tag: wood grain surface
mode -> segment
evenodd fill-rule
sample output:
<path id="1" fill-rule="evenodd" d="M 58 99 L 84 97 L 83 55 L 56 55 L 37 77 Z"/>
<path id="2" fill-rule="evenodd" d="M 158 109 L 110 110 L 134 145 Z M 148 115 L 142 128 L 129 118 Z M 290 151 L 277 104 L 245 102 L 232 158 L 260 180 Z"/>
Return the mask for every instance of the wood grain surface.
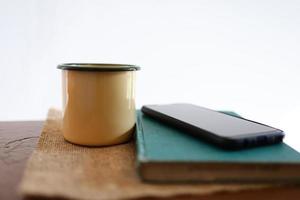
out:
<path id="1" fill-rule="evenodd" d="M 0 178 L 0 200 L 11 200 L 22 199 L 18 196 L 17 191 L 18 184 L 22 177 L 22 174 L 27 160 L 31 154 L 34 149 L 39 137 L 43 123 L 43 121 L 20 121 L 16 122 L 0 122 Z"/>

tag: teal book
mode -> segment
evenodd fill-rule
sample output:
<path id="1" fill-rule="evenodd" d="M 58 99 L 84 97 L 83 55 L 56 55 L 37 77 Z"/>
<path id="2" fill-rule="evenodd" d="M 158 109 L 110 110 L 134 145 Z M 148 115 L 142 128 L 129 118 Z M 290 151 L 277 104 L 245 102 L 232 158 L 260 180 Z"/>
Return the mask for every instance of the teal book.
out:
<path id="1" fill-rule="evenodd" d="M 141 111 L 137 111 L 136 137 L 137 155 L 137 170 L 142 180 L 152 182 L 245 182 L 249 181 L 266 182 L 300 182 L 300 154 L 285 143 L 235 151 L 225 150 L 205 142 L 186 133 L 145 115 Z M 233 112 L 224 112 L 227 114 L 239 116 Z"/>

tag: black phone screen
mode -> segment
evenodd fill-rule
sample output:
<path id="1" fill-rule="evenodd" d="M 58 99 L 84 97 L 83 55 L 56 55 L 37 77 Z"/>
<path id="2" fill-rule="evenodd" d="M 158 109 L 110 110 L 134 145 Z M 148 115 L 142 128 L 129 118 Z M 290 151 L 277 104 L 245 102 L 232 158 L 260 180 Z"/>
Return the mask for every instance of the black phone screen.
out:
<path id="1" fill-rule="evenodd" d="M 213 110 L 198 106 L 190 104 L 170 104 L 166 105 L 150 105 L 144 106 L 154 111 L 168 116 L 177 120 L 188 124 L 219 136 L 233 138 L 237 136 L 240 137 L 254 136 L 254 135 L 282 133 L 282 131 L 278 129 L 256 122 L 224 114 Z"/>

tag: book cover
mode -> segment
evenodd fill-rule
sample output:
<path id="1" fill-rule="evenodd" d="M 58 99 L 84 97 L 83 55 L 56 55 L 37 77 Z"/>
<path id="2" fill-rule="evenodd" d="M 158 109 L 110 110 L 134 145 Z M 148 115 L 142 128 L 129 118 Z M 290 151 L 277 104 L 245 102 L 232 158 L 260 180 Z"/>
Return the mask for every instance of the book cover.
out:
<path id="1" fill-rule="evenodd" d="M 136 134 L 137 156 L 137 169 L 140 176 L 144 181 L 161 182 L 208 182 L 212 181 L 227 182 L 261 181 L 266 182 L 270 181 L 275 182 L 300 182 L 300 154 L 296 151 L 284 143 L 273 145 L 235 151 L 225 150 L 205 142 L 186 133 L 145 115 L 141 111 L 137 111 L 137 129 Z M 236 115 L 232 111 L 225 114 Z"/>

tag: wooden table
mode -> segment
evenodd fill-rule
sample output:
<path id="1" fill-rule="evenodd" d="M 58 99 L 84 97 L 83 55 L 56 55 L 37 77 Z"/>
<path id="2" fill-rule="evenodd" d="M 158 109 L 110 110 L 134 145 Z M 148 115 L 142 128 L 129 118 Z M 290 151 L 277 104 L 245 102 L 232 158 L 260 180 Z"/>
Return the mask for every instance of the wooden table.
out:
<path id="1" fill-rule="evenodd" d="M 21 121 L 17 122 L 0 122 L 0 200 L 11 200 L 22 199 L 18 196 L 17 192 L 18 183 L 20 182 L 25 165 L 27 160 L 35 147 L 39 137 L 43 123 L 43 121 Z"/>
<path id="2" fill-rule="evenodd" d="M 35 147 L 43 125 L 43 121 L 19 121 L 17 122 L 0 122 L 0 200 L 18 200 L 22 199 L 17 193 L 17 188 L 22 176 L 23 171 L 27 160 Z M 175 199 L 189 199 L 212 200 L 230 200 L 228 199 L 256 200 L 260 199 L 264 200 L 269 199 L 276 200 L 274 199 L 287 200 L 300 199 L 300 187 L 294 186 L 284 186 L 286 187 L 264 189 L 255 191 L 246 191 L 234 193 L 220 193 L 215 195 L 199 197 L 183 196 Z"/>

